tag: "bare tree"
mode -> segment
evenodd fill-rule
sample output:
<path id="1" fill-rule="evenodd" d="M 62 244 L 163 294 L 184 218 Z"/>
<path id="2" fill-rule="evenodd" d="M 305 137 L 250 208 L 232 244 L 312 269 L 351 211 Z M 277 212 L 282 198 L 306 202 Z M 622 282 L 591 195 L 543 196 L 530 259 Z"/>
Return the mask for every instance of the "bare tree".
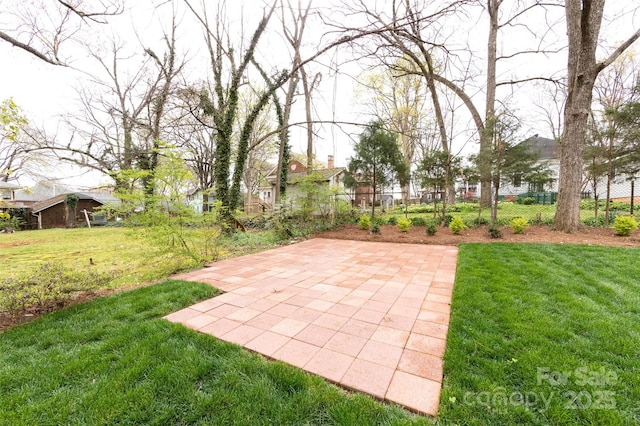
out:
<path id="1" fill-rule="evenodd" d="M 540 87 L 539 96 L 534 103 L 541 117 L 537 119 L 542 119 L 548 127 L 551 135 L 554 140 L 559 141 L 562 133 L 562 114 L 566 100 L 566 84 L 560 83 L 556 83 L 548 84 L 544 83 L 536 87 Z"/>
<path id="2" fill-rule="evenodd" d="M 565 4 L 568 40 L 568 94 L 564 112 L 564 126 L 560 149 L 560 171 L 557 207 L 554 222 L 557 229 L 569 232 L 576 230 L 580 223 L 580 205 L 582 182 L 583 157 L 587 128 L 587 122 L 591 105 L 594 84 L 599 73 L 612 63 L 636 40 L 640 37 L 640 28 L 603 61 L 596 61 L 596 52 L 604 10 L 605 0 L 567 0 Z"/>
<path id="3" fill-rule="evenodd" d="M 423 78 L 416 73 L 406 73 L 402 71 L 388 69 L 381 72 L 367 74 L 360 82 L 365 88 L 369 94 L 362 103 L 365 109 L 377 119 L 387 124 L 392 132 L 397 133 L 399 145 L 405 162 L 409 171 L 416 160 L 416 150 L 421 138 L 425 136 L 427 101 Z M 402 196 L 403 204 L 407 202 L 410 195 L 410 183 L 402 187 Z M 412 68 L 412 64 L 409 63 L 398 67 L 402 69 Z M 432 148 L 423 152 L 426 153 L 431 152 Z M 400 62 L 407 61 L 400 58 Z"/>
<path id="4" fill-rule="evenodd" d="M 204 114 L 200 105 L 201 93 L 207 93 L 208 89 L 193 84 L 189 86 L 187 82 L 182 82 L 182 88 L 178 90 L 174 99 L 175 106 L 171 109 L 173 116 L 166 130 L 171 135 L 167 138 L 182 151 L 187 165 L 194 174 L 198 185 L 197 189 L 203 192 L 203 207 L 209 202 L 209 196 L 214 186 L 215 181 L 213 167 L 215 159 L 215 128 L 211 116 Z"/>
<path id="5" fill-rule="evenodd" d="M 44 134 L 35 138 L 41 140 L 42 146 L 55 154 L 59 159 L 101 172 L 114 179 L 117 188 L 122 189 L 129 187 L 130 182 L 126 172 L 134 170 L 145 170 L 150 175 L 142 181 L 150 195 L 153 191 L 151 175 L 158 164 L 158 142 L 162 137 L 163 119 L 166 114 L 165 108 L 172 93 L 175 79 L 184 65 L 176 59 L 175 21 L 171 33 L 164 37 L 166 52 L 160 56 L 148 47 L 143 52 L 129 53 L 122 42 L 112 41 L 108 54 L 103 56 L 98 52 L 92 52 L 91 56 L 102 72 L 91 77 L 91 84 L 77 88 L 82 113 L 66 117 L 65 120 L 73 135 L 65 143 L 56 137 L 48 137 Z"/>
<path id="6" fill-rule="evenodd" d="M 68 1 L 58 0 L 53 2 L 43 0 L 31 2 L 5 0 L 0 3 L 0 16 L 5 17 L 0 22 L 0 39 L 47 63 L 54 65 L 68 65 L 69 57 L 63 54 L 63 47 L 73 41 L 77 41 L 81 30 L 94 24 L 105 24 L 108 17 L 122 13 L 124 8 L 122 0 L 104 0 L 90 2 L 81 0 Z"/>

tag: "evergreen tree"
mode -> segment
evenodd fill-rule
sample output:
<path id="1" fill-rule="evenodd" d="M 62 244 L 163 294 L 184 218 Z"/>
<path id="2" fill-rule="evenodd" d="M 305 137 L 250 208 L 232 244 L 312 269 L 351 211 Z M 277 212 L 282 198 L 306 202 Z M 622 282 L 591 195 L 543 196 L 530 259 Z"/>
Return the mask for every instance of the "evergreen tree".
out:
<path id="1" fill-rule="evenodd" d="M 396 134 L 386 130 L 381 121 L 376 121 L 369 124 L 361 135 L 359 141 L 354 148 L 355 154 L 349 161 L 347 173 L 345 177 L 345 186 L 352 188 L 363 186 L 370 186 L 373 193 L 371 216 L 373 218 L 375 213 L 376 193 L 382 187 L 391 183 L 396 179 L 403 185 L 409 180 L 409 171 L 398 146 Z"/>

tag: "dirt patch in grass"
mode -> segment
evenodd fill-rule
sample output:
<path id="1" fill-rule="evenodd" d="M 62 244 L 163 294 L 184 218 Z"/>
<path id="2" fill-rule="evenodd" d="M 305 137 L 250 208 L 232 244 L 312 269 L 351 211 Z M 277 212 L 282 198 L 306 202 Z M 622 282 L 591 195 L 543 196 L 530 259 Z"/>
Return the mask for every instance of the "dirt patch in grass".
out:
<path id="1" fill-rule="evenodd" d="M 36 244 L 39 242 L 34 240 L 35 241 L 17 241 L 2 243 L 0 243 L 0 249 L 5 248 L 15 247 L 31 245 L 32 244 Z"/>
<path id="2" fill-rule="evenodd" d="M 355 224 L 350 224 L 334 230 L 316 233 L 315 237 L 324 238 L 401 243 L 448 245 L 479 242 L 487 243 L 494 242 L 519 242 L 542 243 L 575 244 L 632 247 L 640 247 L 640 231 L 635 231 L 628 237 L 615 236 L 615 229 L 607 228 L 584 227 L 573 233 L 552 230 L 549 226 L 532 225 L 520 234 L 514 234 L 509 226 L 502 227 L 503 237 L 495 239 L 489 237 L 486 226 L 475 228 L 468 228 L 462 231 L 460 235 L 455 235 L 447 228 L 439 228 L 434 236 L 427 235 L 425 227 L 412 226 L 406 233 L 400 232 L 396 225 L 380 225 L 380 234 L 373 234 L 368 231 L 362 230 Z"/>
<path id="3" fill-rule="evenodd" d="M 6 313 L 0 313 L 0 333 L 7 329 L 36 319 L 48 313 L 75 305 L 91 301 L 97 298 L 106 296 L 123 291 L 127 291 L 146 286 L 158 283 L 157 279 L 156 281 L 135 285 L 119 287 L 120 288 L 94 290 L 77 293 L 72 299 L 66 300 L 62 302 L 52 303 L 43 307 L 30 309 L 17 316 L 10 315 Z"/>
<path id="4" fill-rule="evenodd" d="M 93 300 L 93 299 L 113 293 L 114 290 L 100 290 L 96 291 L 92 291 L 82 292 L 78 294 L 72 299 L 67 300 L 63 302 L 52 303 L 42 307 L 30 309 L 17 316 L 10 315 L 6 313 L 0 313 L 0 332 L 17 325 L 31 321 L 47 313 L 51 312 L 71 306 Z"/>

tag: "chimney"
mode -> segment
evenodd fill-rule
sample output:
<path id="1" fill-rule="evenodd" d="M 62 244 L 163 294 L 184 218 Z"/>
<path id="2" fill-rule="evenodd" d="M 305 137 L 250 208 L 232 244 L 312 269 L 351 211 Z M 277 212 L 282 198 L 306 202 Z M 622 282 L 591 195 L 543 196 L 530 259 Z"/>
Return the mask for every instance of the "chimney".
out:
<path id="1" fill-rule="evenodd" d="M 333 169 L 335 167 L 334 162 L 334 156 L 332 155 L 328 155 L 328 161 L 327 165 L 328 169 Z"/>

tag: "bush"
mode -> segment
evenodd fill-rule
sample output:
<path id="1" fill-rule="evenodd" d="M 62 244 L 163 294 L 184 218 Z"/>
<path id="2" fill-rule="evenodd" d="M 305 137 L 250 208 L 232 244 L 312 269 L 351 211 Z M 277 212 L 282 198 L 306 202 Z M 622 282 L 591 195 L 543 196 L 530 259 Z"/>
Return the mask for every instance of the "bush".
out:
<path id="1" fill-rule="evenodd" d="M 364 214 L 362 215 L 361 215 L 358 221 L 358 224 L 361 230 L 366 230 L 370 229 L 371 225 L 371 219 L 369 215 L 368 214 Z"/>
<path id="2" fill-rule="evenodd" d="M 605 219 L 604 215 L 601 215 L 597 217 L 591 217 L 584 220 L 582 222 L 584 225 L 592 227 L 604 227 L 605 225 Z"/>
<path id="3" fill-rule="evenodd" d="M 615 230 L 616 228 L 616 235 L 622 236 L 626 236 L 630 235 L 632 231 L 636 230 L 638 228 L 638 224 L 633 216 L 619 216 L 615 218 L 614 225 Z"/>
<path id="4" fill-rule="evenodd" d="M 524 198 L 523 198 L 521 203 L 524 205 L 531 205 L 535 204 L 536 200 L 535 198 L 531 197 L 526 197 Z"/>
<path id="5" fill-rule="evenodd" d="M 444 219 L 444 226 L 449 226 L 454 218 L 453 215 L 449 214 L 445 214 Z"/>
<path id="6" fill-rule="evenodd" d="M 500 226 L 508 226 L 512 218 L 500 218 L 500 217 L 495 220 L 494 224 Z"/>
<path id="7" fill-rule="evenodd" d="M 416 226 L 426 226 L 427 222 L 425 218 L 421 217 L 417 216 L 419 217 L 414 217 L 410 218 L 411 225 Z"/>
<path id="8" fill-rule="evenodd" d="M 595 208 L 595 200 L 593 199 L 588 198 L 586 199 L 582 199 L 580 203 L 580 209 L 583 210 L 589 210 L 593 211 Z M 602 205 L 602 202 L 598 204 Z"/>
<path id="9" fill-rule="evenodd" d="M 473 227 L 475 227 L 483 225 L 487 225 L 489 222 L 486 218 L 482 217 L 477 217 L 470 222 Z"/>
<path id="10" fill-rule="evenodd" d="M 488 227 L 487 232 L 490 238 L 495 239 L 501 238 L 503 237 L 503 233 L 501 227 L 495 224 L 494 224 Z"/>
<path id="11" fill-rule="evenodd" d="M 516 234 L 520 234 L 529 227 L 529 223 L 526 218 L 519 217 L 517 217 L 512 219 L 509 225 L 512 229 L 515 235 Z"/>
<path id="12" fill-rule="evenodd" d="M 397 226 L 401 232 L 407 232 L 411 225 L 411 223 L 408 219 L 404 218 L 400 218 L 397 223 Z"/>
<path id="13" fill-rule="evenodd" d="M 390 225 L 396 225 L 398 220 L 396 216 L 392 216 L 388 218 L 387 223 Z"/>
<path id="14" fill-rule="evenodd" d="M 466 229 L 467 227 L 460 216 L 456 216 L 451 220 L 449 224 L 449 228 L 452 232 L 453 234 L 458 235 L 462 232 L 462 230 Z"/>
<path id="15" fill-rule="evenodd" d="M 378 222 L 374 222 L 371 226 L 370 231 L 372 234 L 379 234 L 381 233 L 380 229 L 380 225 Z"/>
<path id="16" fill-rule="evenodd" d="M 629 213 L 630 211 L 630 203 L 628 202 L 611 202 L 609 206 L 609 208 L 610 212 L 625 213 Z"/>
<path id="17" fill-rule="evenodd" d="M 30 309 L 34 308 L 40 311 L 47 311 L 73 298 L 78 293 L 103 287 L 114 278 L 111 274 L 81 271 L 65 266 L 58 262 L 44 263 L 34 270 L 12 278 L 0 279 L 0 312 L 6 312 L 15 317 Z"/>
<path id="18" fill-rule="evenodd" d="M 430 236 L 434 236 L 436 233 L 438 228 L 437 224 L 433 221 L 432 221 L 426 225 L 426 233 Z"/>
<path id="19" fill-rule="evenodd" d="M 0 212 L 0 231 L 4 230 L 9 228 L 15 231 L 20 229 L 21 221 L 17 216 L 13 216 L 7 212 Z"/>
<path id="20" fill-rule="evenodd" d="M 553 225 L 554 223 L 554 218 L 553 216 L 549 216 L 549 217 L 544 218 L 541 220 L 541 224 L 546 225 Z"/>

